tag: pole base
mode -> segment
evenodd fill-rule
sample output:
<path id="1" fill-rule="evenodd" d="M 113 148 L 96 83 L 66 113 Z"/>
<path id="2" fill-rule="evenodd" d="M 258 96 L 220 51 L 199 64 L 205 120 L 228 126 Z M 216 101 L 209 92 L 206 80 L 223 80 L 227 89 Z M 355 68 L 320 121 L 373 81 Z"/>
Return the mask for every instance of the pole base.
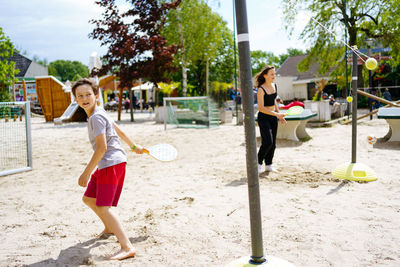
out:
<path id="1" fill-rule="evenodd" d="M 368 182 L 377 180 L 378 178 L 375 172 L 369 167 L 364 164 L 360 163 L 344 163 L 335 168 L 335 169 L 332 173 L 333 176 L 340 179 L 346 180 L 357 181 L 361 181 Z"/>
<path id="2" fill-rule="evenodd" d="M 282 259 L 269 255 L 265 257 L 266 261 L 262 263 L 251 263 L 251 258 L 250 256 L 246 256 L 233 261 L 226 265 L 224 266 L 227 267 L 245 267 L 258 266 L 279 267 L 296 267 L 293 264 L 283 259 Z"/>

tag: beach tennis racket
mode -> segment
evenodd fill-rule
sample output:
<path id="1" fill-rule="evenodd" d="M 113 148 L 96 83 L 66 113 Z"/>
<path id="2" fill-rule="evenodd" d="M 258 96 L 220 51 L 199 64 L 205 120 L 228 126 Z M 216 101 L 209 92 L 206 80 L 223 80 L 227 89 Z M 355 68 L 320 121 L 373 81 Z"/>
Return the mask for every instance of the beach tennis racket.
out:
<path id="1" fill-rule="evenodd" d="M 158 144 L 153 146 L 147 149 L 145 147 L 143 150 L 144 154 L 145 153 L 160 161 L 165 162 L 171 161 L 175 159 L 176 159 L 178 153 L 177 152 L 176 148 L 169 144 Z"/>
<path id="2" fill-rule="evenodd" d="M 290 108 L 289 108 L 287 112 L 287 115 L 291 116 L 300 115 L 304 110 L 304 108 L 300 106 L 294 106 Z"/>

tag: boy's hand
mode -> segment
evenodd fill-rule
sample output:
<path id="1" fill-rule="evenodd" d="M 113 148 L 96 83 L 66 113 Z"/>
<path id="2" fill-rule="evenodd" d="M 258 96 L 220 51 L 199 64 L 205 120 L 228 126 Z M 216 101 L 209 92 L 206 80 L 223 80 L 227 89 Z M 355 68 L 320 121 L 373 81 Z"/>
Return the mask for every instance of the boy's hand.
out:
<path id="1" fill-rule="evenodd" d="M 144 148 L 143 147 L 139 145 L 135 145 L 135 148 L 130 150 L 132 150 L 132 151 L 138 154 L 142 154 L 144 151 L 143 152 Z"/>
<path id="2" fill-rule="evenodd" d="M 90 176 L 91 175 L 87 175 L 84 173 L 79 177 L 78 184 L 82 187 L 86 187 L 88 183 Z"/>

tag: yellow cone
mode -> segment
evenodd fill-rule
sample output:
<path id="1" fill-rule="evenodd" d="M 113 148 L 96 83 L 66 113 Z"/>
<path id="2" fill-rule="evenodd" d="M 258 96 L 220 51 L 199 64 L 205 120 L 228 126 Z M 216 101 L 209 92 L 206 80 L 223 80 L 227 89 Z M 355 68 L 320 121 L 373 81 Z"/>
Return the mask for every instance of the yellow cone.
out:
<path id="1" fill-rule="evenodd" d="M 334 177 L 345 180 L 360 181 L 364 181 L 368 182 L 377 180 L 378 178 L 375 172 L 369 167 L 364 164 L 358 163 L 346 163 L 339 165 L 332 173 Z"/>

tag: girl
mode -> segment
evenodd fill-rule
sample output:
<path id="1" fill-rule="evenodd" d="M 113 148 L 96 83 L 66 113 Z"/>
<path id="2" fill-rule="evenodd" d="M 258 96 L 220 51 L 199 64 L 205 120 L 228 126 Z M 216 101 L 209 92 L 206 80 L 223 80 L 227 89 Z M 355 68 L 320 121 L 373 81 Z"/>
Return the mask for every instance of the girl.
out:
<path id="1" fill-rule="evenodd" d="M 266 66 L 256 77 L 257 89 L 258 87 L 257 95 L 257 99 L 259 111 L 258 116 L 258 124 L 260 128 L 262 143 L 258 153 L 258 172 L 262 173 L 262 164 L 265 163 L 265 171 L 272 172 L 277 172 L 276 168 L 273 167 L 272 162 L 276 145 L 276 139 L 278 124 L 277 126 L 278 120 L 283 123 L 287 123 L 284 118 L 285 114 L 279 112 L 279 108 L 276 102 L 277 92 L 277 86 L 273 82 L 275 78 L 275 70 L 273 66 Z"/>

